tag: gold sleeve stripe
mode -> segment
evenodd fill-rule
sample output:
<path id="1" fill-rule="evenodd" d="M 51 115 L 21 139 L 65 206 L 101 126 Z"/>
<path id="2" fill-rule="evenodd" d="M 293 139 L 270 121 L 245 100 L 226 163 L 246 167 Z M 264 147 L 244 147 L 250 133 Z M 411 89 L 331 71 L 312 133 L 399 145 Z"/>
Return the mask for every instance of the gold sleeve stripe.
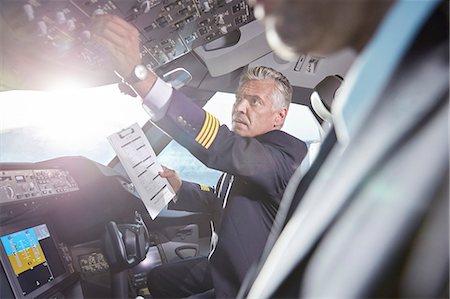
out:
<path id="1" fill-rule="evenodd" d="M 207 135 L 205 137 L 201 142 L 201 145 L 205 147 L 206 147 L 206 145 L 209 141 L 214 132 L 215 129 L 217 125 L 217 120 L 214 116 L 212 119 L 211 126 L 208 131 Z"/>
<path id="2" fill-rule="evenodd" d="M 205 138 L 206 140 L 210 134 L 211 130 L 214 125 L 214 123 L 215 117 L 208 113 L 209 117 L 209 120 L 205 131 L 203 135 L 199 140 L 198 143 L 200 143 L 203 147 L 204 145 Z"/>
<path id="3" fill-rule="evenodd" d="M 203 191 L 208 191 L 209 193 L 210 189 L 209 187 L 204 185 L 200 185 L 200 189 Z"/>
<path id="4" fill-rule="evenodd" d="M 207 127 L 210 121 L 211 116 L 210 115 L 207 111 L 206 113 L 205 120 L 203 126 L 201 130 L 197 136 L 195 140 L 200 143 L 200 139 L 202 139 L 205 134 L 206 130 Z"/>
<path id="5" fill-rule="evenodd" d="M 218 120 L 216 119 L 218 118 L 214 118 L 215 122 L 215 125 L 213 131 L 212 129 L 212 134 L 209 139 L 209 141 L 205 144 L 205 148 L 208 149 L 211 145 L 215 139 L 217 135 L 219 128 L 220 125 Z"/>

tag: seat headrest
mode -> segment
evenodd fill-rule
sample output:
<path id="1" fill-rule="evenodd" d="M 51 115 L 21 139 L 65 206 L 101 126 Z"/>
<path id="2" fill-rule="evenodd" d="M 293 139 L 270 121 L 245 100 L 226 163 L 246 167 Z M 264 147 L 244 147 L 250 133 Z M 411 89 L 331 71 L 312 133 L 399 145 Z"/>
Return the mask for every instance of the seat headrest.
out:
<path id="1" fill-rule="evenodd" d="M 338 75 L 333 75 L 326 77 L 316 85 L 312 94 L 311 95 L 311 105 L 314 111 L 321 119 L 325 121 L 332 122 L 331 111 L 331 106 L 334 99 L 337 91 L 341 85 L 343 81 L 342 77 Z"/>

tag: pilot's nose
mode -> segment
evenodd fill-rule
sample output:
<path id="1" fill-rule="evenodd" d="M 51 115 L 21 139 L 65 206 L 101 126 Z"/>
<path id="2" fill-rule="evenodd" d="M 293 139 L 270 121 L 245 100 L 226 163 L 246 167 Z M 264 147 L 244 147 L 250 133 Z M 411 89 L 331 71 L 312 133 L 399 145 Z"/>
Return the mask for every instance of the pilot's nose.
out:
<path id="1" fill-rule="evenodd" d="M 234 106 L 234 111 L 237 112 L 241 113 L 245 113 L 247 109 L 247 105 L 245 100 L 236 100 Z"/>

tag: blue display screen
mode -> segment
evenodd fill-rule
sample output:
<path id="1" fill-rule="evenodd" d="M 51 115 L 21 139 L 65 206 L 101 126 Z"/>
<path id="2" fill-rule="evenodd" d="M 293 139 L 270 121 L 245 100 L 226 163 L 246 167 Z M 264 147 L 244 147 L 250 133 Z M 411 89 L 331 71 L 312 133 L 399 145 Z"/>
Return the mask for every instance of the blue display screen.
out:
<path id="1" fill-rule="evenodd" d="M 57 249 L 46 224 L 42 224 L 37 226 L 32 227 L 3 236 L 0 239 L 7 256 L 7 261 L 12 268 L 14 275 L 17 279 L 23 295 L 26 295 L 35 290 L 50 282 L 59 276 L 65 273 L 65 269 L 62 263 Z"/>

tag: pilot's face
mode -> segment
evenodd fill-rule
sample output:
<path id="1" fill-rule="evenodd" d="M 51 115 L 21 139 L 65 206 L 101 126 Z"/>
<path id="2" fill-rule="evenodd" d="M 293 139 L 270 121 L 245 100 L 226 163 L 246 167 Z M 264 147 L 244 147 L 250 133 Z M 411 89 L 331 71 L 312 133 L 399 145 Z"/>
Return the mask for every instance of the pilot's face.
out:
<path id="1" fill-rule="evenodd" d="M 248 0 L 249 3 L 255 6 L 255 14 L 259 19 L 263 19 L 266 25 L 267 38 L 273 49 L 282 56 L 289 58 L 289 54 L 311 52 L 323 54 L 328 54 L 349 46 L 359 51 L 371 36 L 381 18 L 392 1 L 387 0 L 262 0 Z"/>
<path id="2" fill-rule="evenodd" d="M 287 109 L 284 108 L 273 110 L 273 100 L 272 96 L 274 88 L 274 81 L 267 79 L 265 80 L 251 80 L 247 82 L 240 87 L 236 96 L 236 100 L 233 107 L 232 123 L 233 131 L 241 136 L 248 137 L 254 137 L 265 133 L 275 129 L 280 128 L 284 119 Z"/>

